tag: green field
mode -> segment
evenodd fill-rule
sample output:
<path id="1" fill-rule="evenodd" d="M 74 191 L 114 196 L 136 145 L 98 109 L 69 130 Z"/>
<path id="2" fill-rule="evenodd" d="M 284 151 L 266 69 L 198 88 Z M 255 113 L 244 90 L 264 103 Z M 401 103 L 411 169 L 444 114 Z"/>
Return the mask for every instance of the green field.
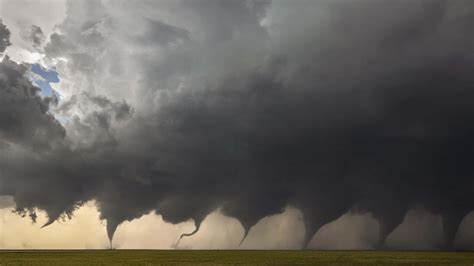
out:
<path id="1" fill-rule="evenodd" d="M 161 265 L 165 264 L 192 265 L 211 265 L 238 264 L 247 265 L 252 264 L 285 265 L 295 264 L 302 265 L 369 265 L 401 265 L 474 265 L 474 252 L 410 252 L 388 251 L 260 251 L 240 250 L 232 251 L 228 250 L 220 251 L 152 250 L 88 250 L 84 251 L 0 251 L 0 265 L 102 265 Z"/>

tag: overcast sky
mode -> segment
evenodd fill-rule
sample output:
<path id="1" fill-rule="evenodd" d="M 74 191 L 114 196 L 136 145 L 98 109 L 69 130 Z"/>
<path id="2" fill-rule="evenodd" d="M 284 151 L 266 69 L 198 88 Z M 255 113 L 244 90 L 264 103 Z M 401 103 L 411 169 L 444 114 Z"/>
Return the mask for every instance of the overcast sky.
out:
<path id="1" fill-rule="evenodd" d="M 474 3 L 470 0 L 225 0 L 163 0 L 159 1 L 91 0 L 0 0 L 0 248 L 108 248 L 111 240 L 114 248 L 160 248 L 367 249 L 388 248 L 411 249 L 474 248 L 474 163 L 474 75 Z"/>

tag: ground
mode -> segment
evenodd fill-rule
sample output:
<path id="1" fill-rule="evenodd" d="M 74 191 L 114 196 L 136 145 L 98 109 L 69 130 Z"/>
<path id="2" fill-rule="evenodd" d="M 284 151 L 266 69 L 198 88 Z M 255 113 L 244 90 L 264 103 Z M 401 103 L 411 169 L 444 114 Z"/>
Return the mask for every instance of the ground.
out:
<path id="1" fill-rule="evenodd" d="M 0 266 L 13 265 L 109 265 L 161 265 L 165 264 L 192 265 L 205 265 L 242 264 L 244 265 L 255 264 L 286 265 L 292 264 L 303 265 L 382 265 L 465 265 L 474 266 L 474 252 L 414 252 L 392 251 L 257 251 L 245 250 L 199 251 L 177 250 L 86 250 L 82 251 L 0 251 Z"/>

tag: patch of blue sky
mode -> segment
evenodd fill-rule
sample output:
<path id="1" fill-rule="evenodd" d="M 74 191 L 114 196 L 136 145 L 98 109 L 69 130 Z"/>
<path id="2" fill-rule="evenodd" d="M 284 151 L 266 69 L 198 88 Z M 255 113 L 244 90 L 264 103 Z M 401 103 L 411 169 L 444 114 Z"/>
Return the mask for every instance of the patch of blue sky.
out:
<path id="1" fill-rule="evenodd" d="M 31 67 L 31 71 L 32 71 L 37 74 L 44 78 L 46 80 L 52 83 L 56 83 L 60 81 L 59 79 L 59 75 L 55 70 L 55 68 L 51 69 L 46 69 L 41 66 L 42 65 L 37 64 L 33 64 Z"/>
<path id="2" fill-rule="evenodd" d="M 37 64 L 33 64 L 31 67 L 31 71 L 38 76 L 35 78 L 33 75 L 33 81 L 41 90 L 40 95 L 43 97 L 49 97 L 53 95 L 53 93 L 57 94 L 52 88 L 50 84 L 53 83 L 57 83 L 61 80 L 59 80 L 59 76 L 55 69 L 46 69 L 41 66 L 42 65 Z"/>
<path id="3" fill-rule="evenodd" d="M 30 69 L 31 71 L 28 76 L 31 81 L 37 86 L 41 89 L 40 94 L 41 97 L 51 97 L 54 93 L 60 100 L 60 94 L 51 87 L 50 83 L 57 83 L 60 81 L 58 73 L 54 69 L 47 69 L 38 64 L 33 64 Z M 70 117 L 56 114 L 55 117 L 60 123 L 64 125 L 71 122 L 72 120 Z"/>

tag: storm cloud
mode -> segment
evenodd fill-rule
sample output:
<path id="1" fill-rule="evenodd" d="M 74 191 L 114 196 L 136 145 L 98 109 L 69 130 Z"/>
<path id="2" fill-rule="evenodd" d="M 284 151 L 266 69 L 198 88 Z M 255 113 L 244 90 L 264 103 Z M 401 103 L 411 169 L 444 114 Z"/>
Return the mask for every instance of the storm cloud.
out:
<path id="1" fill-rule="evenodd" d="M 206 216 L 219 209 L 224 215 L 238 219 L 244 229 L 244 237 L 262 218 L 281 213 L 289 206 L 301 210 L 305 228 L 304 248 L 321 227 L 348 213 L 371 214 L 380 225 L 379 235 L 373 246 L 381 249 L 388 235 L 400 225 L 409 211 L 416 207 L 441 217 L 445 248 L 450 248 L 463 218 L 473 210 L 474 106 L 473 50 L 474 3 L 468 0 L 390 1 L 222 1 L 200 0 L 196 1 L 70 1 L 66 18 L 44 44 L 45 62 L 53 64 L 60 77 L 57 98 L 42 98 L 25 75 L 28 67 L 5 58 L 0 66 L 0 195 L 13 196 L 18 212 L 34 217 L 36 208 L 47 212 L 50 224 L 62 216 L 72 216 L 75 209 L 88 201 L 95 200 L 102 219 L 107 220 L 107 232 L 111 240 L 118 225 L 154 211 L 170 224 L 194 220 L 196 230 L 182 236 L 189 236 L 197 232 Z M 8 30 L 0 25 L 0 47 L 9 45 Z"/>
<path id="2" fill-rule="evenodd" d="M 0 20 L 0 54 L 3 53 L 10 44 L 9 40 L 10 36 L 10 32 L 2 22 L 2 20 Z"/>

